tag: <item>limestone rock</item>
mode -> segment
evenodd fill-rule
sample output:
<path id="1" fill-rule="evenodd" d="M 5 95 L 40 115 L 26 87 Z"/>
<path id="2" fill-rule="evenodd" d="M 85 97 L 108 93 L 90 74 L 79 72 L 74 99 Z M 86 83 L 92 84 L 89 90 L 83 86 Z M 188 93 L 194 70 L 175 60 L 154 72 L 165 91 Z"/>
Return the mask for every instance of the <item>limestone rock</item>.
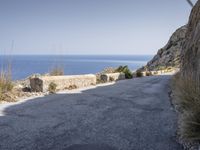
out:
<path id="1" fill-rule="evenodd" d="M 150 71 L 160 70 L 165 69 L 169 67 L 179 68 L 180 66 L 180 57 L 182 49 L 182 45 L 184 42 L 187 29 L 187 26 L 185 25 L 175 31 L 169 40 L 166 46 L 165 46 L 159 50 L 152 60 L 148 62 L 146 66 L 141 69 L 141 71 L 149 70 Z"/>
<path id="2" fill-rule="evenodd" d="M 196 4 L 193 8 L 189 19 L 188 28 L 186 35 L 185 43 L 184 43 L 183 47 L 181 63 L 181 73 L 186 77 L 193 77 L 193 79 L 198 78 L 200 77 L 200 0 L 198 0 Z"/>

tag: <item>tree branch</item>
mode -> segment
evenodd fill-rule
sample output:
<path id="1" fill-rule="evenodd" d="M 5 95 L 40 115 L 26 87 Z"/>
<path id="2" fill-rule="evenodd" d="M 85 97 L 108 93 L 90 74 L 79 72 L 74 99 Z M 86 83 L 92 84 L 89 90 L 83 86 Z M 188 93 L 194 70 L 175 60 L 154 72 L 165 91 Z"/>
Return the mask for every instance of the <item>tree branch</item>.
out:
<path id="1" fill-rule="evenodd" d="M 187 1 L 191 7 L 194 7 L 194 5 L 192 1 L 191 0 L 187 0 Z"/>

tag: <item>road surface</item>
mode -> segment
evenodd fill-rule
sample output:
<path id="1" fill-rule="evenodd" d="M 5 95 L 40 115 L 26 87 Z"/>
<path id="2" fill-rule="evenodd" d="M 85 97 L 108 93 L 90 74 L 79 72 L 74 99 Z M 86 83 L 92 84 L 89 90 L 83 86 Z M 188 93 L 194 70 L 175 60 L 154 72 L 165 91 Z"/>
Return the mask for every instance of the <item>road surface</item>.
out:
<path id="1" fill-rule="evenodd" d="M 22 103 L 10 104 L 0 104 L 0 149 L 3 150 L 181 150 L 182 148 L 176 141 L 176 127 L 177 117 L 172 107 L 168 96 L 170 76 L 154 76 L 121 81 L 115 84 L 104 86 L 99 86 L 95 88 L 82 90 L 83 91 L 76 90 L 66 94 L 58 94 L 29 100 Z"/>

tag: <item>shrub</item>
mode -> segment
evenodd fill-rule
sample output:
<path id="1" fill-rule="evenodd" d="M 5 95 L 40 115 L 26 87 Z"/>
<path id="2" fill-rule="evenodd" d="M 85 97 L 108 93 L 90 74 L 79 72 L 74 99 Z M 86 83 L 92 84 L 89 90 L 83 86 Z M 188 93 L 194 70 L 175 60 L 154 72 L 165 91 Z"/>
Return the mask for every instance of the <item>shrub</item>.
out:
<path id="1" fill-rule="evenodd" d="M 12 90 L 13 89 L 13 85 L 11 79 L 7 77 L 8 76 L 4 73 L 1 73 L 0 78 L 0 90 L 3 92 L 8 92 Z"/>
<path id="2" fill-rule="evenodd" d="M 115 80 L 113 77 L 109 77 L 109 81 L 112 82 Z"/>
<path id="3" fill-rule="evenodd" d="M 146 72 L 146 76 L 151 76 L 152 75 L 151 72 Z"/>
<path id="4" fill-rule="evenodd" d="M 187 139 L 190 140 L 196 140 L 200 141 L 200 94 L 200 80 L 196 78 L 192 78 L 192 74 L 190 77 L 185 78 L 180 76 L 180 74 L 178 74 L 174 76 L 173 83 L 173 87 L 175 98 L 175 103 L 178 107 L 178 109 L 181 113 L 180 124 L 180 132 L 182 137 Z"/>
<path id="5" fill-rule="evenodd" d="M 143 76 L 142 72 L 138 71 L 136 73 L 136 77 L 142 77 Z"/>
<path id="6" fill-rule="evenodd" d="M 115 68 L 115 72 L 123 72 L 123 71 L 126 66 L 119 66 L 116 70 Z"/>
<path id="7" fill-rule="evenodd" d="M 6 93 L 10 92 L 13 88 L 13 85 L 11 77 L 11 69 L 9 66 L 7 71 L 3 70 L 1 70 L 0 75 L 0 101 L 5 99 L 6 95 Z"/>
<path id="8" fill-rule="evenodd" d="M 125 78 L 128 79 L 134 78 L 133 77 L 132 73 L 128 67 L 129 66 L 120 66 L 114 71 L 117 72 L 123 72 L 125 74 Z"/>
<path id="9" fill-rule="evenodd" d="M 101 80 L 100 76 L 101 75 L 96 75 L 96 83 L 98 84 L 105 83 Z"/>
<path id="10" fill-rule="evenodd" d="M 180 125 L 180 132 L 182 137 L 188 139 L 192 141 L 200 141 L 200 110 L 192 113 L 190 113 L 184 114 L 182 117 Z"/>
<path id="11" fill-rule="evenodd" d="M 52 94 L 56 92 L 57 84 L 56 84 L 53 82 L 52 81 L 49 85 L 48 89 L 49 93 L 53 93 Z"/>
<path id="12" fill-rule="evenodd" d="M 166 68 L 166 66 L 164 66 L 160 65 L 156 67 L 156 70 L 165 70 Z"/>
<path id="13" fill-rule="evenodd" d="M 53 76 L 57 76 L 64 75 L 64 71 L 63 67 L 59 66 L 57 66 L 53 67 L 50 71 L 50 75 Z"/>
<path id="14" fill-rule="evenodd" d="M 79 88 L 75 85 L 70 85 L 70 86 L 65 88 L 65 89 L 71 90 Z"/>

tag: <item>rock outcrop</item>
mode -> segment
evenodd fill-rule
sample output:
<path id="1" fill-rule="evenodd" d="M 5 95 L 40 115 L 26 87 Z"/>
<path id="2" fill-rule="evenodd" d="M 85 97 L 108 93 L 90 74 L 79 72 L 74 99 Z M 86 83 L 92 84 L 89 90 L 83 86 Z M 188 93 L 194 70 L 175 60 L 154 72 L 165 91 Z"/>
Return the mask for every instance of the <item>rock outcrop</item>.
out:
<path id="1" fill-rule="evenodd" d="M 168 42 L 167 45 L 160 49 L 151 61 L 148 62 L 146 66 L 140 69 L 142 71 L 147 71 L 145 70 L 152 71 L 153 71 L 165 69 L 171 67 L 175 68 L 179 68 L 180 66 L 180 56 L 182 48 L 182 45 L 185 39 L 186 32 L 187 30 L 187 26 L 185 25 L 175 31 Z"/>
<path id="2" fill-rule="evenodd" d="M 185 43 L 183 45 L 182 57 L 181 62 L 181 71 L 182 75 L 187 78 L 191 77 L 195 80 L 196 78 L 200 78 L 200 0 L 198 0 L 191 13 L 188 25 L 188 29 L 186 35 Z"/>

